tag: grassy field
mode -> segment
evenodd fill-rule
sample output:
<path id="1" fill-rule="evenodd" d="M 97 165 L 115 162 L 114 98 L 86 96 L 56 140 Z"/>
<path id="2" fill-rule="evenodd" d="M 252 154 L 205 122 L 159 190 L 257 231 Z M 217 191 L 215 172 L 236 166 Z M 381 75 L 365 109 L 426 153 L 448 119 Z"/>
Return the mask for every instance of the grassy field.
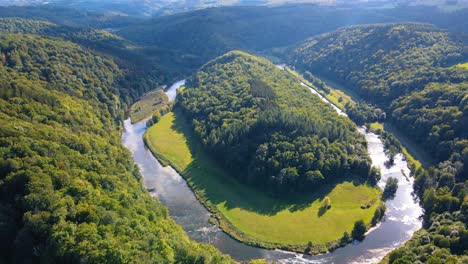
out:
<path id="1" fill-rule="evenodd" d="M 402 153 L 406 158 L 408 165 L 413 172 L 417 171 L 420 168 L 422 168 L 422 166 L 421 162 L 414 157 L 407 149 L 406 147 L 402 147 Z"/>
<path id="2" fill-rule="evenodd" d="M 380 190 L 366 185 L 356 185 L 351 182 L 343 182 L 323 188 L 321 192 L 313 195 L 293 197 L 286 199 L 274 199 L 257 191 L 239 183 L 228 175 L 221 169 L 208 157 L 197 143 L 183 117 L 176 113 L 168 113 L 157 124 L 149 128 L 145 136 L 146 143 L 159 159 L 170 164 L 183 175 L 197 196 L 216 216 L 220 222 L 220 227 L 235 238 L 249 244 L 271 248 L 279 247 L 294 250 L 304 250 L 307 243 L 311 241 L 315 244 L 322 244 L 336 240 L 342 237 L 344 231 L 351 232 L 354 222 L 360 219 L 370 222 L 375 210 L 380 203 Z M 322 215 L 319 209 L 325 196 L 330 197 L 332 207 Z M 361 205 L 366 204 L 374 200 L 372 207 L 368 209 L 361 209 Z"/>
<path id="3" fill-rule="evenodd" d="M 372 122 L 374 123 L 370 123 L 370 131 L 375 132 L 379 130 L 379 129 L 383 131 L 384 129 L 384 124 L 379 122 Z"/>
<path id="4" fill-rule="evenodd" d="M 130 110 L 129 114 L 132 124 L 143 120 L 149 117 L 151 117 L 154 112 L 162 107 L 167 106 L 169 100 L 167 96 L 162 89 L 158 89 L 160 90 L 155 90 L 150 92 L 145 95 L 138 101 L 133 104 Z"/>
<path id="5" fill-rule="evenodd" d="M 459 67 L 464 69 L 468 69 L 468 62 L 464 63 L 461 63 L 456 65 L 456 67 Z"/>
<path id="6" fill-rule="evenodd" d="M 329 87 L 330 91 L 326 96 L 326 98 L 334 104 L 343 111 L 345 111 L 345 105 L 348 103 L 355 104 L 355 103 L 350 96 L 339 90 Z"/>

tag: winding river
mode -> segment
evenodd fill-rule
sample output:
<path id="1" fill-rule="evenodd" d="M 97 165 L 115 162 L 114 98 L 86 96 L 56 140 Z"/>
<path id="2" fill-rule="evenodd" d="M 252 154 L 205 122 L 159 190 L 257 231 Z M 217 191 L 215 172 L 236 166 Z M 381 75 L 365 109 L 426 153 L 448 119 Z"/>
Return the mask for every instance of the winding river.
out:
<path id="1" fill-rule="evenodd" d="M 382 142 L 376 134 L 365 132 L 365 128 L 359 128 L 368 141 L 368 150 L 374 165 L 382 168 L 382 179 L 378 184 L 382 189 L 388 177 L 396 177 L 399 181 L 399 186 L 395 198 L 386 202 L 387 212 L 383 222 L 369 231 L 364 241 L 353 243 L 326 254 L 311 256 L 276 250 L 266 250 L 245 245 L 233 239 L 217 227 L 211 225 L 208 221 L 210 214 L 197 199 L 182 177 L 170 167 L 163 167 L 145 146 L 143 140 L 143 135 L 146 129 L 145 121 L 132 124 L 129 119 L 124 121 L 125 131 L 122 136 L 122 142 L 132 152 L 135 162 L 139 167 L 143 176 L 145 185 L 152 195 L 157 197 L 168 207 L 171 217 L 184 228 L 191 239 L 213 245 L 223 252 L 230 255 L 235 259 L 239 261 L 262 258 L 269 260 L 275 260 L 280 263 L 375 263 L 382 259 L 389 251 L 400 246 L 411 237 L 413 233 L 421 227 L 421 220 L 422 210 L 413 196 L 412 191 L 413 178 L 404 176 L 411 174 L 401 154 L 396 156 L 394 164 L 388 168 L 385 164 L 388 159 L 385 155 Z M 177 82 L 166 90 L 170 99 L 174 100 L 177 89 L 184 85 L 185 80 Z M 345 115 L 342 111 L 333 106 L 340 114 Z M 313 93 L 318 93 L 310 87 Z M 321 97 L 325 101 L 330 102 Z"/>

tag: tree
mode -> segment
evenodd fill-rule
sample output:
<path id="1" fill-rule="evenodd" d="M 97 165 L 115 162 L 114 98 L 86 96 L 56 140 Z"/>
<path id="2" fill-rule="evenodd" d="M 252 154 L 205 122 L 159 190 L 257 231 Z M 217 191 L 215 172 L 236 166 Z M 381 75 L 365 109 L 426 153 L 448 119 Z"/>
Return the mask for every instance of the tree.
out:
<path id="1" fill-rule="evenodd" d="M 351 237 L 349 233 L 346 230 L 343 234 L 342 238 L 340 240 L 341 245 L 344 245 L 350 242 L 351 241 Z"/>
<path id="2" fill-rule="evenodd" d="M 325 214 L 327 210 L 329 210 L 331 207 L 331 201 L 329 197 L 328 196 L 324 198 L 321 206 L 319 209 L 318 214 L 319 217 Z"/>
<path id="3" fill-rule="evenodd" d="M 384 200 L 394 197 L 398 188 L 398 179 L 393 177 L 389 177 L 386 182 L 386 184 L 384 190 L 382 194 L 382 199 Z"/>
<path id="4" fill-rule="evenodd" d="M 382 205 L 378 207 L 374 213 L 373 217 L 371 221 L 371 225 L 374 226 L 383 218 L 385 214 L 386 208 L 385 204 L 382 204 Z"/>
<path id="5" fill-rule="evenodd" d="M 365 234 L 367 230 L 367 226 L 365 224 L 363 220 L 359 220 L 355 222 L 354 227 L 351 234 L 353 239 L 361 241 L 365 238 Z"/>

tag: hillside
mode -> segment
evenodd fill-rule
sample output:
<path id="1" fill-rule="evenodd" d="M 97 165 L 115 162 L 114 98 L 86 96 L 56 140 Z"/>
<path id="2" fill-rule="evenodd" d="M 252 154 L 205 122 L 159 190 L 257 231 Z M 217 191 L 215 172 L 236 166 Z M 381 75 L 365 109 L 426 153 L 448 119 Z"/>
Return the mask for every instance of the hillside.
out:
<path id="1" fill-rule="evenodd" d="M 421 91 L 415 92 L 406 97 L 402 97 L 394 101 L 391 106 L 392 114 L 392 118 L 406 134 L 415 139 L 420 143 L 425 145 L 425 148 L 436 157 L 440 161 L 448 159 L 455 149 L 458 141 L 468 138 L 468 131 L 465 130 L 468 125 L 468 82 L 459 84 L 431 83 Z"/>
<path id="2" fill-rule="evenodd" d="M 125 74 L 113 61 L 93 54 L 72 43 L 30 35 L 0 33 L 0 232 L 2 236 L 0 243 L 0 261 L 8 263 L 43 262 L 66 263 L 105 263 L 151 262 L 168 263 L 190 263 L 202 259 L 207 262 L 230 262 L 229 258 L 222 255 L 212 247 L 191 242 L 181 228 L 169 218 L 167 209 L 157 200 L 151 197 L 142 186 L 141 177 L 127 149 L 122 146 L 117 124 L 123 111 L 120 97 L 128 93 L 138 93 L 118 85 Z"/>
<path id="3" fill-rule="evenodd" d="M 400 96 L 416 90 L 421 90 L 428 82 L 453 82 L 458 83 L 467 79 L 465 72 L 459 68 L 445 68 L 467 59 L 468 53 L 465 43 L 455 37 L 455 35 L 426 24 L 387 24 L 379 25 L 359 26 L 344 28 L 334 32 L 314 37 L 306 41 L 292 52 L 289 59 L 296 66 L 345 84 L 368 101 L 386 106 L 393 100 Z"/>
<path id="4" fill-rule="evenodd" d="M 352 6 L 347 6 L 338 8 L 306 4 L 293 4 L 273 7 L 259 6 L 245 6 L 212 8 L 160 17 L 132 24 L 115 32 L 127 39 L 144 46 L 151 46 L 176 51 L 178 55 L 194 63 L 197 68 L 209 60 L 235 49 L 239 49 L 252 52 L 258 52 L 267 50 L 275 56 L 278 51 L 269 49 L 289 46 L 315 35 L 332 31 L 344 26 L 362 24 L 407 21 L 434 23 L 450 30 L 459 31 L 466 31 L 466 23 L 465 19 L 468 9 L 459 10 L 452 13 L 444 12 L 434 7 L 427 7 L 417 6 L 413 7 L 377 8 L 363 8 Z"/>
<path id="5" fill-rule="evenodd" d="M 310 96 L 310 91 L 301 85 L 293 78 L 278 69 L 268 61 L 235 50 L 204 65 L 177 98 L 176 107 L 181 109 L 188 118 L 193 120 L 193 128 L 198 138 L 214 157 L 222 157 L 219 161 L 240 180 L 271 192 L 282 193 L 294 191 L 309 191 L 316 190 L 325 183 L 342 178 L 347 174 L 353 174 L 360 178 L 375 177 L 371 170 L 371 164 L 365 148 L 366 144 L 364 139 L 357 131 L 353 123 L 346 118 L 340 116 L 328 105 L 315 96 Z"/>
<path id="6" fill-rule="evenodd" d="M 463 9 L 451 12 L 445 12 L 435 7 L 411 6 L 388 8 L 368 8 L 364 6 L 346 5 L 340 7 L 309 4 L 294 4 L 275 6 L 240 6 L 209 8 L 146 19 L 140 19 L 109 11 L 120 5 L 108 6 L 101 10 L 99 4 L 91 4 L 92 11 L 87 11 L 79 6 L 71 4 L 69 8 L 58 5 L 0 7 L 0 17 L 16 17 L 48 21 L 66 28 L 65 32 L 74 31 L 90 31 L 90 29 L 104 29 L 123 37 L 126 41 L 109 39 L 110 43 L 101 40 L 98 44 L 92 43 L 91 48 L 104 52 L 112 51 L 112 56 L 120 57 L 125 53 L 125 60 L 136 60 L 135 65 L 143 64 L 145 69 L 155 68 L 167 75 L 190 74 L 208 61 L 231 50 L 238 49 L 258 53 L 264 53 L 277 57 L 284 46 L 292 45 L 314 35 L 333 31 L 340 27 L 359 24 L 406 21 L 411 20 L 432 23 L 452 31 L 466 31 L 466 23 L 465 19 L 468 9 Z M 178 8 L 180 3 L 168 8 Z M 121 44 L 129 47 L 122 49 Z M 160 12 L 166 12 L 163 7 Z M 84 46 L 91 44 L 83 42 Z M 157 76 L 164 76 L 159 72 Z"/>
<path id="7" fill-rule="evenodd" d="M 143 46 L 152 46 L 179 51 L 180 55 L 196 61 L 198 67 L 212 59 L 234 49 L 240 49 L 250 51 L 260 51 L 277 47 L 287 46 L 313 35 L 327 32 L 350 23 L 371 23 L 381 21 L 395 21 L 391 16 L 382 16 L 376 12 L 372 12 L 364 10 L 338 9 L 329 8 L 312 5 L 288 5 L 276 7 L 260 7 L 250 6 L 211 8 L 156 18 L 129 26 L 120 30 L 116 33 Z"/>
<path id="8" fill-rule="evenodd" d="M 37 34 L 57 38 L 76 43 L 85 48 L 93 50 L 101 56 L 113 59 L 119 66 L 125 74 L 125 77 L 121 79 L 119 84 L 123 87 L 127 86 L 130 89 L 122 89 L 121 92 L 124 93 L 121 97 L 126 104 L 130 103 L 140 95 L 150 90 L 155 89 L 173 80 L 177 76 L 179 76 L 185 71 L 178 66 L 173 68 L 173 61 L 177 61 L 172 58 L 173 54 L 164 52 L 152 51 L 150 56 L 144 52 L 146 49 L 116 35 L 104 30 L 89 28 L 72 27 L 53 23 L 43 20 L 38 20 L 10 17 L 0 18 L 0 32 L 9 33 Z"/>

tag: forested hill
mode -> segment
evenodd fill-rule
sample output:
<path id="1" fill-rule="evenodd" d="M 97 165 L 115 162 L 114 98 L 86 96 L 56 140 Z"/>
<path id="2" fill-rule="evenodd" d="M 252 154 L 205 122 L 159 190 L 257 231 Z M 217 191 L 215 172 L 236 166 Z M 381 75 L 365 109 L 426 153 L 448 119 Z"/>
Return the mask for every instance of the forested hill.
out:
<path id="1" fill-rule="evenodd" d="M 130 87 L 130 89 L 121 89 L 121 98 L 123 102 L 128 104 L 137 98 L 146 91 L 157 88 L 175 79 L 175 77 L 181 75 L 181 69 L 175 69 L 171 67 L 172 58 L 168 59 L 171 55 L 167 54 L 163 57 L 154 57 L 160 53 L 149 56 L 143 53 L 144 48 L 134 44 L 116 35 L 104 30 L 82 27 L 73 27 L 57 24 L 44 20 L 37 20 L 12 17 L 0 18 L 0 32 L 7 33 L 12 33 L 35 34 L 57 38 L 76 43 L 85 48 L 92 49 L 101 56 L 110 58 L 116 62 L 125 74 L 125 77 L 120 79 L 120 85 L 124 87 Z"/>
<path id="2" fill-rule="evenodd" d="M 234 51 L 217 58 L 201 68 L 185 89 L 177 96 L 176 107 L 182 110 L 188 119 L 193 121 L 193 129 L 205 148 L 239 179 L 257 187 L 275 193 L 285 193 L 295 191 L 313 191 L 326 183 L 352 174 L 358 178 L 370 179 L 374 183 L 378 173 L 371 169 L 371 163 L 367 153 L 365 140 L 358 132 L 354 124 L 347 118 L 339 115 L 329 106 L 287 74 L 268 61 L 239 51 Z"/>
<path id="3" fill-rule="evenodd" d="M 65 28 L 60 35 L 79 35 L 80 44 L 90 45 L 89 39 L 84 38 L 83 32 L 93 29 L 105 29 L 122 37 L 125 41 L 117 41 L 108 37 L 92 43 L 91 48 L 97 48 L 102 52 L 112 51 L 112 56 L 120 57 L 125 54 L 125 60 L 137 60 L 136 65 L 143 64 L 145 69 L 160 69 L 171 74 L 190 74 L 208 61 L 234 49 L 240 49 L 257 53 L 262 51 L 274 56 L 286 46 L 292 45 L 314 35 L 328 32 L 344 26 L 362 24 L 405 21 L 416 21 L 436 24 L 441 27 L 455 32 L 468 30 L 466 18 L 468 9 L 462 9 L 451 12 L 444 12 L 435 7 L 411 6 L 378 9 L 353 6 L 339 7 L 329 7 L 310 4 L 292 4 L 272 7 L 262 6 L 242 6 L 211 8 L 144 20 L 120 15 L 110 12 L 103 13 L 72 9 L 51 5 L 20 7 L 0 7 L 0 17 L 15 17 L 45 20 Z M 120 47 L 126 45 L 130 44 L 128 49 Z"/>
<path id="4" fill-rule="evenodd" d="M 466 128 L 468 127 L 468 81 L 458 84 L 436 83 L 428 84 L 422 91 L 414 92 L 408 96 L 404 96 L 394 101 L 391 106 L 392 120 L 408 135 L 413 138 L 418 142 L 424 145 L 428 152 L 432 154 L 437 160 L 442 161 L 448 159 L 454 151 L 462 154 L 461 142 L 468 137 L 468 132 Z M 468 69 L 464 73 L 468 75 Z"/>
<path id="5" fill-rule="evenodd" d="M 425 24 L 384 24 L 343 28 L 337 31 L 311 38 L 294 50 L 290 56 L 290 61 L 298 67 L 346 84 L 367 100 L 388 106 L 393 99 L 413 91 L 423 89 L 428 82 L 451 82 L 458 83 L 467 79 L 466 72 L 460 68 L 446 68 L 461 61 L 468 60 L 468 51 L 465 40 L 458 38 L 453 34 Z"/>
<path id="6" fill-rule="evenodd" d="M 417 142 L 421 143 L 439 162 L 448 159 L 457 147 L 456 142 L 467 137 L 465 128 L 466 122 L 466 92 L 465 85 L 456 85 L 468 82 L 467 67 L 457 66 L 457 63 L 468 61 L 468 50 L 465 39 L 425 24 L 385 24 L 377 25 L 359 26 L 341 29 L 335 32 L 312 38 L 294 50 L 290 56 L 290 62 L 295 64 L 300 69 L 324 76 L 341 83 L 358 93 L 368 102 L 390 111 L 392 120 Z M 431 85 L 431 83 L 443 83 L 443 85 Z"/>
<path id="7" fill-rule="evenodd" d="M 120 92 L 129 88 L 118 85 L 125 74 L 112 60 L 97 56 L 72 43 L 30 35 L 0 33 L 0 263 L 11 263 L 161 263 L 230 262 L 229 258 L 221 255 L 212 247 L 191 242 L 181 228 L 169 218 L 167 209 L 157 200 L 151 197 L 142 186 L 141 177 L 129 153 L 120 143 L 120 134 L 114 122 L 123 111 L 119 98 Z"/>
<path id="8" fill-rule="evenodd" d="M 356 23 L 369 23 L 381 21 L 393 21 L 392 17 L 386 19 L 378 14 L 361 10 L 341 10 L 324 8 L 314 5 L 268 7 L 256 7 L 252 6 L 236 7 L 211 8 L 161 17 L 128 26 L 116 33 L 141 45 L 149 45 L 176 50 L 199 58 L 202 64 L 208 60 L 234 49 L 257 51 L 276 47 L 287 46 L 311 36 L 333 30 L 341 26 L 348 25 L 348 21 L 352 20 Z"/>
<path id="9" fill-rule="evenodd" d="M 255 52 L 292 45 L 314 35 L 330 32 L 340 27 L 352 25 L 389 22 L 408 21 L 408 17 L 415 18 L 410 20 L 437 24 L 455 31 L 461 31 L 466 30 L 466 23 L 465 19 L 468 9 L 451 13 L 441 12 L 438 8 L 420 7 L 403 7 L 385 9 L 345 8 L 337 8 L 306 4 L 297 4 L 274 7 L 252 7 L 254 6 L 212 8 L 161 17 L 132 24 L 119 30 L 116 34 L 144 46 L 152 46 L 159 49 L 165 49 L 178 52 L 185 62 L 193 63 L 197 68 L 207 61 L 234 49 L 240 49 Z"/>

